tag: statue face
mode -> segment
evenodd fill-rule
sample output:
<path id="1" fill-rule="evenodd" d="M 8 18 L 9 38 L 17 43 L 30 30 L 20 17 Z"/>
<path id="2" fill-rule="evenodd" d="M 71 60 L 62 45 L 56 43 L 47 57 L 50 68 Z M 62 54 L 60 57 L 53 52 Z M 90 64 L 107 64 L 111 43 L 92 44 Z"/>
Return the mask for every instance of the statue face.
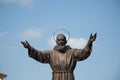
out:
<path id="1" fill-rule="evenodd" d="M 58 46 L 63 46 L 67 43 L 66 38 L 63 34 L 59 34 L 57 37 L 56 42 Z"/>

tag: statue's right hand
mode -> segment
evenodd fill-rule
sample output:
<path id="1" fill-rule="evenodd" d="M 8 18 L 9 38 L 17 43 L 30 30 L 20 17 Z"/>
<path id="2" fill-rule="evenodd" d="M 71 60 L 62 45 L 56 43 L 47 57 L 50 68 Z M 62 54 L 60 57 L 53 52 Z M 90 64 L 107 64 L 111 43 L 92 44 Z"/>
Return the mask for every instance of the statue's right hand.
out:
<path id="1" fill-rule="evenodd" d="M 29 49 L 31 47 L 29 43 L 27 42 L 29 41 L 23 41 L 25 42 L 21 41 L 21 43 L 22 43 L 24 47 Z"/>

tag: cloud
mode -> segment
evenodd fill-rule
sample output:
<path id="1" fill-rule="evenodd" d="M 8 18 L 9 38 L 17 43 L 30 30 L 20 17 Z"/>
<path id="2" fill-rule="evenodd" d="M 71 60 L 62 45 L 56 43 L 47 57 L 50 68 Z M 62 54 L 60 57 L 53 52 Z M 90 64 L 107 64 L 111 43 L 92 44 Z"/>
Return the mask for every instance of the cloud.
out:
<path id="1" fill-rule="evenodd" d="M 71 38 L 68 43 L 71 47 L 75 48 L 79 48 L 80 49 L 84 48 L 87 43 L 87 40 L 84 38 L 77 38 L 79 39 L 75 38 Z"/>
<path id="2" fill-rule="evenodd" d="M 0 32 L 0 37 L 6 36 L 8 33 L 6 32 Z"/>
<path id="3" fill-rule="evenodd" d="M 87 43 L 87 40 L 84 38 L 70 38 L 67 44 L 68 46 L 69 44 L 72 48 L 76 48 L 80 49 L 84 48 Z M 49 47 L 49 48 L 53 48 L 56 44 L 54 39 L 52 38 L 54 37 L 51 37 L 48 43 Z"/>
<path id="4" fill-rule="evenodd" d="M 52 36 L 48 42 L 48 46 L 49 48 L 53 48 L 56 44 L 54 39 L 53 36 Z"/>
<path id="5" fill-rule="evenodd" d="M 31 29 L 27 29 L 22 33 L 21 38 L 24 39 L 33 39 L 40 38 L 42 35 L 42 30 L 41 30 L 37 28 L 29 28 Z"/>
<path id="6" fill-rule="evenodd" d="M 7 3 L 17 3 L 23 6 L 23 7 L 32 8 L 34 1 L 35 0 L 0 0 L 0 2 Z"/>

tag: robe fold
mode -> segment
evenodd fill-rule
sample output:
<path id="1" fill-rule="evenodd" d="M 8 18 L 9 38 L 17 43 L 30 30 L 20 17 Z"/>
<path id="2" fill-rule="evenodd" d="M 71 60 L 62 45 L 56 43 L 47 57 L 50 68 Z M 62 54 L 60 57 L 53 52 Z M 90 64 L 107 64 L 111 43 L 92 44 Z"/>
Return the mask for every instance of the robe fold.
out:
<path id="1" fill-rule="evenodd" d="M 49 63 L 53 72 L 52 73 L 52 80 L 75 80 L 73 72 L 75 68 L 77 60 L 78 61 L 80 61 L 85 59 L 90 55 L 91 51 L 91 49 L 85 49 L 87 48 L 81 49 L 68 49 L 65 53 L 61 53 L 61 52 L 55 50 L 41 51 L 35 49 L 31 47 L 28 52 L 29 56 L 42 63 Z M 82 55 L 82 54 L 87 54 L 83 56 Z"/>

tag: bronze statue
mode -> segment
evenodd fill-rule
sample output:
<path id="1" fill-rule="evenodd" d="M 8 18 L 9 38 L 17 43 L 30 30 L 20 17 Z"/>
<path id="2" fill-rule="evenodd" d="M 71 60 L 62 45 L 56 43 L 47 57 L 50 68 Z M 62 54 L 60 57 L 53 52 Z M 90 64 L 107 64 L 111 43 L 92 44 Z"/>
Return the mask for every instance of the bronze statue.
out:
<path id="1" fill-rule="evenodd" d="M 77 61 L 81 61 L 84 60 L 90 56 L 92 49 L 92 45 L 93 41 L 95 41 L 97 33 L 96 32 L 93 36 L 92 33 L 89 38 L 88 42 L 84 48 L 82 49 L 74 49 L 72 48 L 68 45 L 65 44 L 67 43 L 66 36 L 63 34 L 58 34 L 56 39 L 56 43 L 57 45 L 53 48 L 55 49 L 51 50 L 41 51 L 37 50 L 30 45 L 27 41 L 23 42 L 21 40 L 21 44 L 22 43 L 24 47 L 28 49 L 28 52 L 29 56 L 42 63 L 49 63 L 53 72 L 52 73 L 52 80 L 75 80 L 73 72 L 76 66 Z"/>

